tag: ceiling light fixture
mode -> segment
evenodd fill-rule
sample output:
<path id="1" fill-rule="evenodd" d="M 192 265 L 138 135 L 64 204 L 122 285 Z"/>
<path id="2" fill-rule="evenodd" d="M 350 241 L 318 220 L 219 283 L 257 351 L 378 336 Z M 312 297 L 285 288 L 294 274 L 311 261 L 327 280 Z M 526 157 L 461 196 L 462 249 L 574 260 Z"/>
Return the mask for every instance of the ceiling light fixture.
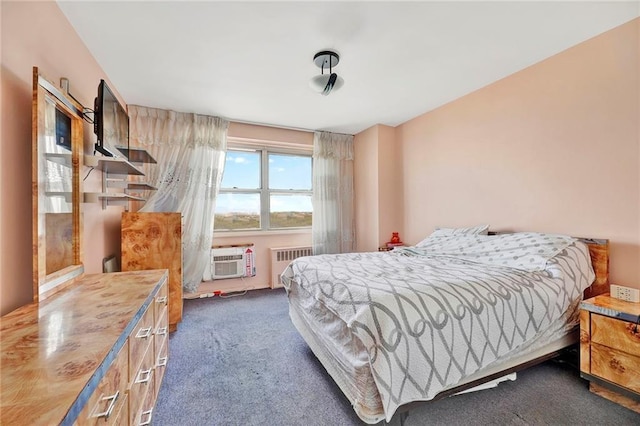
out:
<path id="1" fill-rule="evenodd" d="M 338 90 L 344 84 L 344 80 L 335 73 L 333 71 L 333 67 L 339 63 L 339 55 L 332 51 L 321 51 L 314 55 L 314 62 L 321 70 L 321 74 L 315 76 L 311 79 L 309 84 L 314 91 L 326 96 L 333 90 Z M 329 69 L 329 73 L 325 75 L 324 71 L 325 67 Z"/>

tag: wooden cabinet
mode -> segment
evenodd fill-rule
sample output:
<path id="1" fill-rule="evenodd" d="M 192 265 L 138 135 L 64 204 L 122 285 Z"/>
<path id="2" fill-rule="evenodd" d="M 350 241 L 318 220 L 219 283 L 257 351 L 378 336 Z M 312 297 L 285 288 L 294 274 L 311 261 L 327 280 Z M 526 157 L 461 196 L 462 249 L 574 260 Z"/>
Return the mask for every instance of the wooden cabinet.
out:
<path id="1" fill-rule="evenodd" d="M 169 343 L 161 330 L 167 327 L 166 318 L 167 270 L 88 275 L 83 276 L 70 286 L 43 301 L 22 307 L 1 318 L 2 347 L 0 363 L 0 424 L 127 425 L 150 421 L 165 367 L 157 367 L 155 347 L 159 344 L 166 348 Z"/>
<path id="2" fill-rule="evenodd" d="M 121 235 L 122 271 L 129 271 L 160 269 L 168 269 L 169 273 L 168 294 L 168 313 L 169 331 L 176 331 L 178 323 L 182 320 L 183 300 L 182 245 L 182 218 L 180 213 L 122 212 Z"/>
<path id="3" fill-rule="evenodd" d="M 595 393 L 640 413 L 640 304 L 627 302 L 612 298 L 607 295 L 600 295 L 582 302 L 580 316 L 580 362 L 581 376 L 590 381 L 590 390 Z"/>

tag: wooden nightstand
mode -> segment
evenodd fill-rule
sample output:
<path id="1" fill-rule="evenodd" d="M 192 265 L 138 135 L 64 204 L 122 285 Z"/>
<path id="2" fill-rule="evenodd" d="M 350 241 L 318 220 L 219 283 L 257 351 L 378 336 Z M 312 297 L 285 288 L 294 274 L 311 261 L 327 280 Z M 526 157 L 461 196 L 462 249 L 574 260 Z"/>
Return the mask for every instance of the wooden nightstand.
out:
<path id="1" fill-rule="evenodd" d="M 607 295 L 600 295 L 581 302 L 580 321 L 580 361 L 581 377 L 590 381 L 589 387 L 592 392 L 611 400 L 632 410 L 640 413 L 640 323 L 640 303 L 632 303 L 612 298 Z"/>

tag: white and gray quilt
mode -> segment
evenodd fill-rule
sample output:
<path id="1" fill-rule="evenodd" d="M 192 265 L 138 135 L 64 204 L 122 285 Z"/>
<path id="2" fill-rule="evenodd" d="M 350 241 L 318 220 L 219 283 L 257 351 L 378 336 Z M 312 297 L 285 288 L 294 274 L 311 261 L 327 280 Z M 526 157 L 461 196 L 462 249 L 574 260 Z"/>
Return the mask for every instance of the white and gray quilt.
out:
<path id="1" fill-rule="evenodd" d="M 513 351 L 543 331 L 580 300 L 582 291 L 592 283 L 594 276 L 586 246 L 567 236 L 530 233 L 501 235 L 447 236 L 427 238 L 419 247 L 409 247 L 386 252 L 310 256 L 296 259 L 282 275 L 288 293 L 295 284 L 341 319 L 366 348 L 373 375 L 388 421 L 400 405 L 413 401 L 432 399 L 438 393 Z"/>

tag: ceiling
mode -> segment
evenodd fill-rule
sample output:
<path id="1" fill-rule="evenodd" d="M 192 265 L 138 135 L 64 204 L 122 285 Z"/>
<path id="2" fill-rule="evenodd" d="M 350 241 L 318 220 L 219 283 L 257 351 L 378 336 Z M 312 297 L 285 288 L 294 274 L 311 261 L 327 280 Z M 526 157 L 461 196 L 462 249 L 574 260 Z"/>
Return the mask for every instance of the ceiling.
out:
<path id="1" fill-rule="evenodd" d="M 312 130 L 323 130 L 354 134 L 376 124 L 395 126 L 522 69 L 639 16 L 640 2 L 480 2 L 279 2 L 151 1 L 131 2 L 58 0 L 59 6 L 126 103 L 223 117 L 229 120 Z M 314 53 L 328 49 L 338 51 L 341 61 L 333 70 L 346 81 L 343 87 L 325 97 L 313 92 L 307 82 L 321 70 L 313 62 Z"/>

